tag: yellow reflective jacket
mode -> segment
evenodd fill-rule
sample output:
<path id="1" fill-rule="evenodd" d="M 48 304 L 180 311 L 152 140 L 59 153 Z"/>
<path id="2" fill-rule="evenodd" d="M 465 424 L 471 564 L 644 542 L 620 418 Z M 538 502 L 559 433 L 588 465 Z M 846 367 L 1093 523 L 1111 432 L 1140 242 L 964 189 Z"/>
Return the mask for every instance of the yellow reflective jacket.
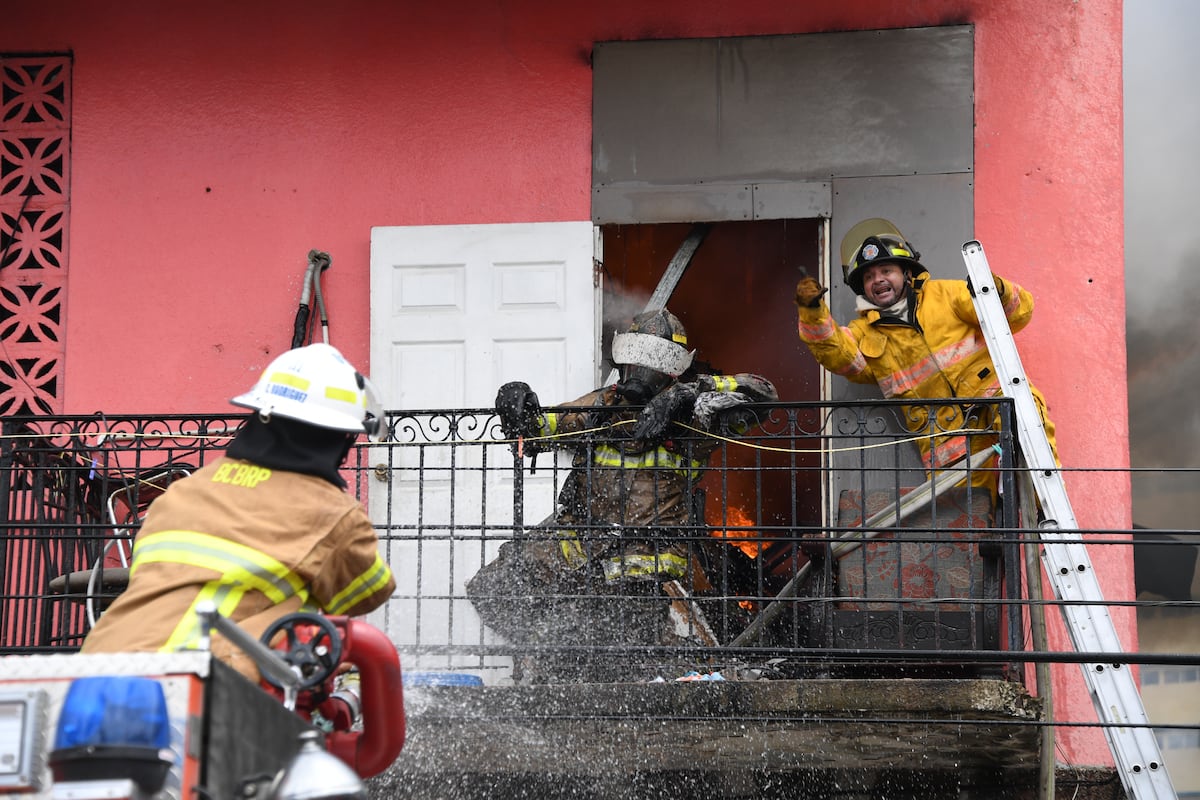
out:
<path id="1" fill-rule="evenodd" d="M 135 541 L 129 586 L 101 616 L 86 638 L 81 652 L 172 651 L 196 647 L 200 635 L 195 616 L 196 604 L 208 600 L 256 639 L 277 618 L 298 610 L 320 610 L 335 615 L 362 615 L 385 603 L 395 589 L 394 577 L 381 556 L 372 524 L 357 500 L 325 479 L 288 471 L 270 469 L 245 461 L 222 457 L 176 483 L 152 504 Z M 213 635 L 213 653 L 255 681 L 259 676 L 253 662 L 220 635 Z"/>
<path id="2" fill-rule="evenodd" d="M 862 313 L 842 328 L 834 321 L 824 301 L 816 308 L 799 308 L 798 332 L 800 338 L 824 368 L 853 382 L 878 385 L 884 397 L 901 399 L 986 398 L 1003 394 L 965 280 L 930 280 L 925 272 L 914 279 L 916 325 L 870 310 Z M 980 428 L 992 424 L 991 419 L 975 420 L 965 414 L 969 403 L 939 408 L 935 425 L 930 425 L 927 407 L 905 407 L 903 413 L 905 426 L 915 434 L 929 434 L 966 428 Z M 966 440 L 962 435 L 921 437 L 917 442 L 927 469 L 947 466 L 967 454 Z M 997 287 L 1012 332 L 1023 330 L 1032 317 L 1034 303 L 1031 293 L 1010 281 L 996 278 Z M 1043 395 L 1029 384 L 1051 443 L 1055 448 L 1054 431 Z M 976 451 L 993 445 L 995 437 L 974 436 L 970 450 Z M 983 471 L 971 482 L 977 485 L 995 485 L 994 473 Z"/>

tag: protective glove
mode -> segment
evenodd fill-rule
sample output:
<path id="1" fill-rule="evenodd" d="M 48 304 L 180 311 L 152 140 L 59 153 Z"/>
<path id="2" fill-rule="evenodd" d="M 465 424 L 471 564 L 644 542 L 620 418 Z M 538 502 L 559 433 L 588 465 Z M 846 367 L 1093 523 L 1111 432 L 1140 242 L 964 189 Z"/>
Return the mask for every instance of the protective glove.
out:
<path id="1" fill-rule="evenodd" d="M 515 381 L 504 384 L 499 388 L 495 402 L 495 410 L 500 419 L 501 428 L 507 438 L 514 438 L 537 434 L 538 419 L 541 413 L 541 409 L 538 398 L 527 383 Z"/>
<path id="2" fill-rule="evenodd" d="M 677 383 L 652 398 L 639 414 L 632 435 L 634 439 L 656 442 L 665 439 L 671 424 L 675 422 L 690 419 L 697 396 L 695 389 L 688 385 Z"/>
<path id="3" fill-rule="evenodd" d="M 795 295 L 795 302 L 798 307 L 816 308 L 820 306 L 821 299 L 828 289 L 824 287 L 814 278 L 802 271 L 803 275 L 797 285 Z"/>
<path id="4" fill-rule="evenodd" d="M 696 420 L 703 429 L 711 430 L 715 421 L 727 419 L 725 412 L 750 402 L 750 398 L 739 392 L 726 392 L 712 391 L 700 393 L 694 405 L 693 412 Z"/>
<path id="5" fill-rule="evenodd" d="M 733 375 L 720 375 L 704 374 L 698 375 L 695 384 L 698 393 L 702 395 L 707 392 L 729 393 L 736 392 L 744 395 L 747 401 L 756 402 L 760 401 L 773 402 L 780 400 L 774 384 L 762 376 L 752 373 L 738 373 Z"/>

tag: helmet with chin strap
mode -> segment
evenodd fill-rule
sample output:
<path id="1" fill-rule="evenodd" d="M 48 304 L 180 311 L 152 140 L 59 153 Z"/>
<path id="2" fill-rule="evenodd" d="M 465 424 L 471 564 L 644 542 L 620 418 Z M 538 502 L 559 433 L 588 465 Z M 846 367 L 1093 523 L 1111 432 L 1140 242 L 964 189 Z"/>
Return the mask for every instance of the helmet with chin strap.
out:
<path id="1" fill-rule="evenodd" d="M 627 399 L 635 403 L 643 403 L 667 387 L 691 366 L 694 351 L 687 349 L 687 334 L 680 320 L 665 308 L 641 313 L 634 317 L 628 331 L 614 335 L 612 350 L 613 359 L 620 369 L 620 380 L 616 388 Z"/>
<path id="2" fill-rule="evenodd" d="M 842 266 L 845 283 L 858 295 L 864 295 L 863 279 L 866 269 L 874 264 L 885 263 L 895 263 L 901 266 L 910 277 L 928 271 L 919 260 L 920 255 L 904 237 L 894 224 L 884 218 L 872 218 L 860 222 L 850 229 L 843 238 L 841 246 Z"/>

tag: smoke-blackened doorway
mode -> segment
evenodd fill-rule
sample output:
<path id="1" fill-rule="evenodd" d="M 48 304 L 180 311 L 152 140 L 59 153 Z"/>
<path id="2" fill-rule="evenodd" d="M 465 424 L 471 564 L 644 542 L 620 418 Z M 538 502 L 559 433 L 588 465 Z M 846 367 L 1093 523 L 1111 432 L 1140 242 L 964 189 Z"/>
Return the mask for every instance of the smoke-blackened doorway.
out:
<path id="1" fill-rule="evenodd" d="M 819 275 L 824 227 L 820 219 L 713 222 L 666 304 L 684 322 L 696 359 L 721 373 L 754 372 L 773 381 L 783 402 L 821 400 L 821 376 L 817 364 L 798 341 L 793 293 L 801 267 Z M 749 527 L 764 537 L 783 538 L 821 522 L 821 458 L 811 441 L 795 440 L 796 451 L 765 450 L 732 444 L 723 451 L 732 470 L 717 470 L 700 483 L 706 497 L 705 520 L 716 536 L 728 526 Z M 604 317 L 603 327 L 604 375 L 612 367 L 609 350 L 614 333 L 625 329 L 633 315 L 642 310 L 680 246 L 695 229 L 690 223 L 603 225 Z M 783 554 L 793 548 L 773 548 L 772 568 L 778 577 L 794 570 L 796 562 L 785 563 Z M 820 427 L 819 413 L 815 408 L 799 425 L 810 432 Z"/>

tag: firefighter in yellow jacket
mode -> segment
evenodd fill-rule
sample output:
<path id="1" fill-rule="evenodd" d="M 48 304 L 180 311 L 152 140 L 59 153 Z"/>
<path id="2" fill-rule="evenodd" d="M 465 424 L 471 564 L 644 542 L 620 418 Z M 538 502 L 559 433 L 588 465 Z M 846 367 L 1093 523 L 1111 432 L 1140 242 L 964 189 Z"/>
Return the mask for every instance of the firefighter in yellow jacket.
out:
<path id="1" fill-rule="evenodd" d="M 666 309 L 637 315 L 628 330 L 613 337 L 613 359 L 620 369 L 619 383 L 593 391 L 557 409 L 542 409 L 536 396 L 525 382 L 506 383 L 498 392 L 496 410 L 507 438 L 525 437 L 524 454 L 560 447 L 574 448 L 573 467 L 563 481 L 554 517 L 522 540 L 504 543 L 497 558 L 482 568 L 467 584 L 468 595 L 485 623 L 513 643 L 607 646 L 664 644 L 669 629 L 663 584 L 676 580 L 689 587 L 698 566 L 692 555 L 699 551 L 694 489 L 720 440 L 697 433 L 714 430 L 735 435 L 754 424 L 748 402 L 778 400 L 774 385 L 754 374 L 714 375 L 691 370 L 693 357 L 683 325 Z M 544 668 L 555 659 L 540 659 L 539 669 L 527 667 L 523 680 L 619 679 L 637 668 L 631 662 L 610 667 L 592 652 L 583 663 L 559 658 L 556 672 Z"/>
<path id="2" fill-rule="evenodd" d="M 965 280 L 934 280 L 919 259 L 920 255 L 889 220 L 874 218 L 859 223 L 848 232 L 841 245 L 844 281 L 856 294 L 857 317 L 841 328 L 822 299 L 827 290 L 806 274 L 796 286 L 799 337 L 825 369 L 856 383 L 877 384 L 884 397 L 915 400 L 963 398 L 963 403 L 938 407 L 932 425 L 927 406 L 904 407 L 904 424 L 915 434 L 939 434 L 964 428 L 983 429 L 993 425 L 992 416 L 969 399 L 1000 396 L 1002 392 L 980 325 L 969 287 Z M 967 438 L 962 435 L 930 435 L 916 439 L 927 470 L 948 466 L 967 455 Z M 995 277 L 996 287 L 1013 333 L 1025 327 L 1033 316 L 1033 295 L 1013 282 Z M 1053 447 L 1055 434 L 1042 394 L 1030 387 Z M 972 485 L 995 487 L 995 473 L 984 468 L 973 476 Z M 972 436 L 970 448 L 975 451 L 994 445 L 996 437 Z"/>
<path id="3" fill-rule="evenodd" d="M 152 504 L 135 541 L 129 585 L 100 618 L 83 643 L 82 652 L 174 651 L 194 648 L 202 638 L 195 612 L 198 604 L 207 600 L 256 638 L 276 619 L 291 612 L 320 610 L 333 615 L 363 615 L 384 603 L 396 588 L 390 569 L 380 556 L 373 526 L 359 502 L 348 493 L 339 469 L 359 434 L 374 434 L 382 421 L 369 383 L 329 344 L 315 344 L 285 352 L 271 363 L 251 390 L 230 402 L 255 410 L 222 456 L 171 487 Z M 214 654 L 254 681 L 259 673 L 250 658 L 217 633 L 211 642 Z"/>

